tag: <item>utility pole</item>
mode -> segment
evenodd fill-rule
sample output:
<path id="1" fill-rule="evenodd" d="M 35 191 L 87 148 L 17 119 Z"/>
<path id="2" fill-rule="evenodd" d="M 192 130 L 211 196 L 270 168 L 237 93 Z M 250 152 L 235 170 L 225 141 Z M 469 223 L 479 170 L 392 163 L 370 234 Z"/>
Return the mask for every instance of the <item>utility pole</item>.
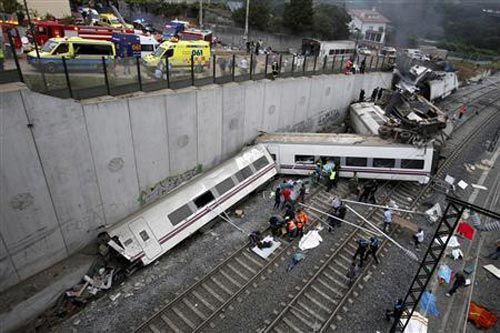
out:
<path id="1" fill-rule="evenodd" d="M 246 10 L 245 23 L 245 27 L 244 38 L 247 42 L 248 41 L 249 23 L 249 16 L 250 0 L 246 0 Z"/>
<path id="2" fill-rule="evenodd" d="M 203 27 L 203 0 L 200 0 L 199 5 L 199 24 L 201 30 Z"/>

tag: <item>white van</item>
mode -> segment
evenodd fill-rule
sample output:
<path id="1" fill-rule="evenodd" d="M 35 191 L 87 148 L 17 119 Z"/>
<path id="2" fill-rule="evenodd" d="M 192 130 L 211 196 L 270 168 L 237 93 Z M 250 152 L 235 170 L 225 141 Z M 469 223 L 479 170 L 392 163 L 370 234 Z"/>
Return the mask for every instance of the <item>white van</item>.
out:
<path id="1" fill-rule="evenodd" d="M 409 58 L 414 59 L 426 61 L 428 61 L 430 60 L 421 50 L 417 49 L 406 49 L 402 52 L 405 52 L 403 53 L 409 57 Z"/>
<path id="2" fill-rule="evenodd" d="M 144 57 L 153 53 L 156 51 L 160 44 L 153 36 L 149 36 L 139 35 L 140 39 L 141 51 L 141 58 L 145 58 Z"/>

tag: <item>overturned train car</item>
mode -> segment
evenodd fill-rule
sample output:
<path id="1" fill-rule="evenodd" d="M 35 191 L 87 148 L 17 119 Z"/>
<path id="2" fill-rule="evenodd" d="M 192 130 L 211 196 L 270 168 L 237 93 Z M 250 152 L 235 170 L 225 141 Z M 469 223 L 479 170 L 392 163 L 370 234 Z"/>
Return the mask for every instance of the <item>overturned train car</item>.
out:
<path id="1" fill-rule="evenodd" d="M 107 240 L 107 244 L 131 263 L 140 263 L 147 265 L 154 261 L 230 207 L 270 180 L 278 172 L 271 156 L 263 145 L 256 145 L 241 152 L 237 155 L 213 169 L 197 177 L 168 194 L 162 199 L 144 208 L 123 220 L 107 230 L 103 237 Z"/>

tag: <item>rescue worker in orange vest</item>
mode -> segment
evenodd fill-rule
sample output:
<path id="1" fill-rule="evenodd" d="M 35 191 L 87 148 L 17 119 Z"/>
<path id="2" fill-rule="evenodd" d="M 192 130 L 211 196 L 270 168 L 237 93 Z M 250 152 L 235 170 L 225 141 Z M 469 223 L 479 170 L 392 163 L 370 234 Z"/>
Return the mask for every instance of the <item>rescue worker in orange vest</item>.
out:
<path id="1" fill-rule="evenodd" d="M 346 75 L 352 74 L 351 73 L 353 65 L 353 61 L 350 59 L 346 62 L 346 65 L 344 73 Z"/>
<path id="2" fill-rule="evenodd" d="M 294 220 L 295 219 L 289 219 L 291 218 L 287 216 L 285 219 L 285 220 L 287 224 L 287 228 L 289 239 L 289 241 L 291 241 L 297 236 L 298 230 L 297 225 Z"/>
<path id="3" fill-rule="evenodd" d="M 299 238 L 300 237 L 302 237 L 303 233 L 303 229 L 304 227 L 307 223 L 309 219 L 309 218 L 305 212 L 301 209 L 298 209 L 297 212 L 295 219 L 298 231 Z"/>

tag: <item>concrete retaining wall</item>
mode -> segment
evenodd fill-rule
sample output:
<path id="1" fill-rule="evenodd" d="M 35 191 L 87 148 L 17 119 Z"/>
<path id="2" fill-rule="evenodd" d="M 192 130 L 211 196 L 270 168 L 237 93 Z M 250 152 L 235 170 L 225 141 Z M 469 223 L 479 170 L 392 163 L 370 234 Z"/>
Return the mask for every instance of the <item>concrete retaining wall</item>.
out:
<path id="1" fill-rule="evenodd" d="M 81 102 L 59 99 L 35 93 L 21 86 L 0 92 L 0 205 L 0 291 L 5 289 L 52 265 L 93 241 L 103 226 L 115 223 L 200 171 L 214 166 L 237 152 L 257 135 L 259 130 L 271 131 L 288 130 L 314 131 L 343 120 L 349 103 L 358 96 L 360 88 L 364 88 L 368 96 L 376 86 L 389 87 L 392 75 L 384 72 L 352 76 L 336 75 L 294 78 L 272 81 L 259 81 L 207 86 L 176 91 L 167 90 L 125 98 L 109 98 Z"/>

